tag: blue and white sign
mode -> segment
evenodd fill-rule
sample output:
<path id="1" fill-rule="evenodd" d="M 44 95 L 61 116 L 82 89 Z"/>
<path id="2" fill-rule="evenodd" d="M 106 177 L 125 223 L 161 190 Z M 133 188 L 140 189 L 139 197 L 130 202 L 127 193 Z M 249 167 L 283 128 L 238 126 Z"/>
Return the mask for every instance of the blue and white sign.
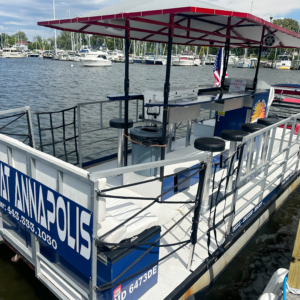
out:
<path id="1" fill-rule="evenodd" d="M 93 217 L 92 212 L 88 210 L 44 185 L 22 173 L 10 166 L 0 161 L 0 208 L 28 230 L 46 243 L 60 255 L 69 262 L 87 277 L 91 277 L 91 259 L 92 247 L 93 225 Z"/>

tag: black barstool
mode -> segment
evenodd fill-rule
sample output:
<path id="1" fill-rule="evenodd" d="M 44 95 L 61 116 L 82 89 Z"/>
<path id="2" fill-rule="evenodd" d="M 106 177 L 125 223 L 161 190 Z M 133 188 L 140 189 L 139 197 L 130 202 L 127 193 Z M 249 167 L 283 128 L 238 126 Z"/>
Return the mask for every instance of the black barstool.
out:
<path id="1" fill-rule="evenodd" d="M 241 142 L 245 136 L 249 134 L 245 131 L 241 130 L 223 130 L 221 133 L 221 138 L 223 138 L 225 140 L 230 141 L 230 143 L 228 157 L 230 157 L 236 152 L 237 146 L 237 142 Z M 227 187 L 229 191 L 230 190 L 232 189 L 232 176 L 229 176 L 228 185 Z M 230 175 L 229 173 L 230 165 L 230 160 L 228 160 L 227 163 L 227 174 Z"/>
<path id="2" fill-rule="evenodd" d="M 270 130 L 265 133 L 264 143 L 262 151 L 262 162 L 264 163 L 266 160 L 268 149 L 269 140 L 270 136 Z M 263 125 L 264 125 L 267 127 L 277 123 L 279 120 L 275 118 L 260 118 L 262 119 L 258 119 L 257 123 Z"/>
<path id="3" fill-rule="evenodd" d="M 221 139 L 217 138 L 207 138 L 203 137 L 205 138 L 199 138 L 194 141 L 194 146 L 197 150 L 210 152 L 210 158 L 207 163 L 206 173 L 205 177 L 205 181 L 202 200 L 201 205 L 201 214 L 204 214 L 208 209 L 209 211 L 210 203 L 210 196 L 209 198 L 210 185 L 212 170 L 212 163 L 213 153 L 216 152 L 220 152 L 224 150 L 225 148 L 225 141 Z"/>
<path id="4" fill-rule="evenodd" d="M 125 123 L 125 119 L 123 118 L 117 118 L 115 119 L 111 119 L 110 122 L 110 127 L 118 129 L 118 167 L 122 167 L 124 164 L 124 159 L 123 155 L 124 149 L 124 135 Z M 128 122 L 128 128 L 132 128 L 133 126 L 133 120 L 129 119 Z"/>
<path id="5" fill-rule="evenodd" d="M 265 125 L 266 126 L 270 126 L 278 122 L 279 122 L 279 120 L 275 118 L 260 118 L 262 119 L 258 119 L 257 124 Z"/>
<path id="6" fill-rule="evenodd" d="M 247 173 L 250 172 L 252 166 L 254 153 L 256 136 L 249 141 L 249 145 L 248 156 L 246 166 Z M 260 130 L 266 127 L 265 125 L 254 123 L 246 123 L 241 126 L 242 130 L 248 132 L 249 134 Z M 258 152 L 257 150 L 257 154 L 258 156 Z"/>

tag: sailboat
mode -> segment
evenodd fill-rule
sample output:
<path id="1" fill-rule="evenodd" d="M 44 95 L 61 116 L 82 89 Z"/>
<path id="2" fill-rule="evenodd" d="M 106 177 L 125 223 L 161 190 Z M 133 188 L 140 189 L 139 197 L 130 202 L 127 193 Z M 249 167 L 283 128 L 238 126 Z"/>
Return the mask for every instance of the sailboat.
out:
<path id="1" fill-rule="evenodd" d="M 251 67 L 251 63 L 250 59 L 247 58 L 247 50 L 249 49 L 245 48 L 245 50 L 244 57 L 237 62 L 236 67 L 237 68 L 249 68 Z"/>

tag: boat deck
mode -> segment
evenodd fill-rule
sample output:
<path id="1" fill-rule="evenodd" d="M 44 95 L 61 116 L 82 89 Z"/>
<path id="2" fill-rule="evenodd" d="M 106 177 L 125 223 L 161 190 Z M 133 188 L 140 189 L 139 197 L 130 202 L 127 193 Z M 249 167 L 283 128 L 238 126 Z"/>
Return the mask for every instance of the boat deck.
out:
<path id="1" fill-rule="evenodd" d="M 142 299 L 163 299 L 169 294 L 179 285 L 199 266 L 208 258 L 207 236 L 209 211 L 201 218 L 198 229 L 198 241 L 195 248 L 191 271 L 187 270 L 188 259 L 190 250 L 190 246 L 185 246 L 173 255 L 159 264 L 158 283 L 146 293 L 143 295 Z M 174 203 L 162 208 L 163 204 L 155 204 L 147 210 L 159 218 L 159 224 L 162 229 L 162 234 L 190 210 L 193 204 L 178 204 Z M 157 196 L 160 192 L 159 182 L 155 181 L 148 186 L 144 185 L 120 189 L 109 192 L 107 194 L 131 197 L 144 197 Z M 237 224 L 242 219 L 262 200 L 258 196 L 251 204 L 250 201 L 252 197 L 261 191 L 261 186 L 257 185 L 237 201 L 236 208 L 237 215 L 235 217 L 233 224 Z M 189 239 L 191 230 L 193 213 L 192 213 L 180 223 L 169 233 L 161 240 L 161 244 L 171 244 Z M 193 142 L 196 137 L 192 135 L 191 142 L 192 145 L 184 148 L 184 139 L 173 142 L 172 148 L 177 150 L 166 155 L 166 159 L 182 157 L 186 157 L 202 153 L 193 147 Z M 282 166 L 267 177 L 266 186 L 271 185 L 263 193 L 264 198 L 268 195 L 279 185 L 280 179 L 276 180 L 282 172 Z M 198 185 L 196 184 L 167 200 L 174 201 L 185 201 L 194 200 Z M 225 206 L 223 201 L 217 206 L 216 223 L 224 218 L 222 216 L 229 212 L 232 198 L 232 196 L 227 198 Z M 165 168 L 165 174 L 171 174 L 190 167 L 198 163 L 198 160 L 169 166 Z M 253 179 L 239 189 L 240 194 L 244 192 L 252 185 L 262 180 L 263 172 L 259 173 Z M 103 169 L 116 168 L 116 161 L 112 161 L 101 165 L 89 168 L 88 171 L 93 172 Z M 224 240 L 224 234 L 227 228 L 227 219 L 217 230 L 217 238 L 219 246 Z M 122 176 L 107 178 L 107 188 L 114 187 L 121 185 L 123 180 Z M 277 128 L 273 152 L 278 152 L 284 128 Z M 160 258 L 175 250 L 179 246 L 170 246 L 172 247 L 160 248 Z M 272 163 L 271 170 L 280 164 L 284 161 L 284 154 L 280 154 Z M 128 177 L 130 178 L 130 183 L 141 181 L 142 176 L 130 173 Z M 129 201 L 142 208 L 149 204 L 149 201 L 133 200 Z M 212 237 L 209 250 L 212 254 L 218 247 L 216 241 Z M 220 181 L 225 172 L 222 170 L 216 173 L 216 182 Z M 289 142 L 290 130 L 286 130 L 284 140 L 284 144 Z M 297 156 L 289 160 L 289 165 L 293 164 L 297 161 Z M 293 171 L 289 170 L 283 178 L 287 178 Z M 296 141 L 298 135 L 293 135 L 293 141 Z M 229 149 L 229 142 L 226 142 L 226 149 Z M 106 201 L 112 201 L 112 198 L 107 198 Z M 214 153 L 215 158 L 220 153 Z M 245 164 L 243 170 L 247 170 Z M 149 179 L 149 177 L 145 177 L 144 180 Z M 258 165 L 261 161 L 259 157 Z M 222 189 L 224 192 L 224 185 Z M 254 160 L 256 155 L 255 151 Z"/>

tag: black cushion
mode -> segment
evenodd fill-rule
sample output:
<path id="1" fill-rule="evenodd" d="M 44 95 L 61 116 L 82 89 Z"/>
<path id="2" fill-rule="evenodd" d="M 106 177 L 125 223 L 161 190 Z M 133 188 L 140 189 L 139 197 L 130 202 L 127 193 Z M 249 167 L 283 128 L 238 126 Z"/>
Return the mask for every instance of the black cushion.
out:
<path id="1" fill-rule="evenodd" d="M 110 122 L 110 127 L 120 129 L 124 129 L 125 127 L 125 119 L 123 118 L 117 118 L 115 119 L 111 119 Z M 128 128 L 132 128 L 133 126 L 133 120 L 129 119 L 128 120 Z"/>
<path id="2" fill-rule="evenodd" d="M 221 138 L 222 138 L 228 141 L 242 141 L 243 137 L 249 134 L 248 133 L 248 132 L 240 130 L 223 130 L 221 133 Z"/>
<path id="3" fill-rule="evenodd" d="M 257 123 L 260 124 L 267 126 L 273 125 L 274 124 L 278 122 L 279 122 L 279 120 L 274 118 L 260 118 L 262 119 L 258 119 Z"/>
<path id="4" fill-rule="evenodd" d="M 221 139 L 215 138 L 197 138 L 194 143 L 194 147 L 198 150 L 204 151 L 217 152 L 223 151 L 225 148 L 225 141 Z"/>
<path id="5" fill-rule="evenodd" d="M 268 118 L 278 119 L 279 120 L 280 119 L 278 115 L 277 114 L 273 112 L 269 112 L 268 114 Z"/>
<path id="6" fill-rule="evenodd" d="M 254 123 L 246 123 L 241 126 L 241 129 L 247 132 L 252 133 L 262 129 L 266 127 L 265 125 Z"/>

